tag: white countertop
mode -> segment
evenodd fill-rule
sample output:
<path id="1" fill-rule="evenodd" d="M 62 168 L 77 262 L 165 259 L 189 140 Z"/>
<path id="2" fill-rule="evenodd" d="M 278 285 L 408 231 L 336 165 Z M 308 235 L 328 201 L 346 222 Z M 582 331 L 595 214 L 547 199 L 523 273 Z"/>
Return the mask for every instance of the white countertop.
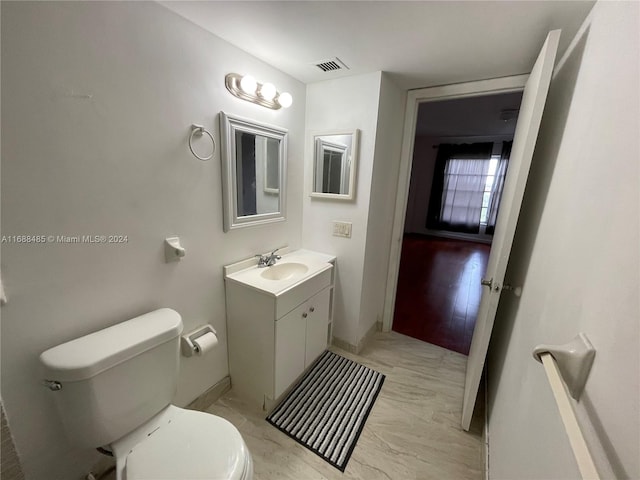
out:
<path id="1" fill-rule="evenodd" d="M 224 275 L 225 281 L 231 281 L 273 296 L 281 295 L 293 287 L 332 267 L 336 257 L 332 255 L 301 249 L 289 252 L 284 247 L 281 251 L 285 252 L 281 259 L 277 261 L 276 265 L 288 263 L 300 263 L 305 265 L 308 269 L 304 274 L 281 280 L 275 280 L 264 278 L 261 274 L 271 267 L 257 268 L 257 258 L 248 259 L 224 267 Z"/>

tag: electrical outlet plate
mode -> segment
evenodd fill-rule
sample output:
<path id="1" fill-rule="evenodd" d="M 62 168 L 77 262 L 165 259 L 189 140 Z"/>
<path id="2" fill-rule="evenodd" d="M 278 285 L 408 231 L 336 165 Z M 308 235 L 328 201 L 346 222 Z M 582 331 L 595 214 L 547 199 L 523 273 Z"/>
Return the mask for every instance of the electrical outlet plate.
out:
<path id="1" fill-rule="evenodd" d="M 350 238 L 352 229 L 352 222 L 333 221 L 333 236 L 337 236 L 341 237 Z"/>

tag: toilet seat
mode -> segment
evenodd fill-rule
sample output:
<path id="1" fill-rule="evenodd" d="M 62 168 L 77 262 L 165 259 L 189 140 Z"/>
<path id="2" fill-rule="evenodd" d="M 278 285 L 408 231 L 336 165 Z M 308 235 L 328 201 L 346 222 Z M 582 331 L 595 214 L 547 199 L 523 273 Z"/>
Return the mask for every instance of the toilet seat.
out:
<path id="1" fill-rule="evenodd" d="M 171 419 L 151 433 L 131 449 L 126 458 L 124 479 L 131 480 L 243 480 L 252 478 L 253 469 L 250 454 L 239 432 L 230 422 L 215 415 L 172 407 Z"/>

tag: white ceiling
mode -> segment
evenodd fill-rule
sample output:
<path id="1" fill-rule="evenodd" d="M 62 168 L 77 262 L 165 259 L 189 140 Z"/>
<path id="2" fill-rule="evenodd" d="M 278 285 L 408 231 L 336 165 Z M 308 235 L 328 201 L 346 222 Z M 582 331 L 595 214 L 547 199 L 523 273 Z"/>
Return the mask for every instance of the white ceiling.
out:
<path id="1" fill-rule="evenodd" d="M 519 74 L 529 72 L 548 31 L 559 28 L 563 30 L 559 52 L 563 53 L 595 1 L 515 1 L 160 1 L 163 5 L 209 31 L 305 83 L 382 70 L 391 73 L 399 86 L 407 89 Z M 314 66 L 315 62 L 339 56 L 351 70 L 323 73 Z"/>
<path id="2" fill-rule="evenodd" d="M 515 131 L 517 112 L 520 108 L 522 92 L 480 96 L 452 100 L 425 102 L 419 105 L 416 129 L 416 134 L 435 137 L 501 136 L 506 135 L 513 135 Z M 514 115 L 513 119 L 505 121 L 500 118 L 503 110 L 510 110 Z"/>

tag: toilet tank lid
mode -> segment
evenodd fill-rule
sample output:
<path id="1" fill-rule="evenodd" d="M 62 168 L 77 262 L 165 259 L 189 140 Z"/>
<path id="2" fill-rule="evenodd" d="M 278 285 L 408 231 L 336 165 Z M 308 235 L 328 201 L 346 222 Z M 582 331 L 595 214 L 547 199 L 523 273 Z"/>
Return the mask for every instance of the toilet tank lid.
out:
<path id="1" fill-rule="evenodd" d="M 122 362 L 179 336 L 182 331 L 182 320 L 178 312 L 168 308 L 162 308 L 51 348 L 40 355 L 40 360 L 44 367 L 45 379 L 59 381 L 78 381 L 90 378 Z"/>

